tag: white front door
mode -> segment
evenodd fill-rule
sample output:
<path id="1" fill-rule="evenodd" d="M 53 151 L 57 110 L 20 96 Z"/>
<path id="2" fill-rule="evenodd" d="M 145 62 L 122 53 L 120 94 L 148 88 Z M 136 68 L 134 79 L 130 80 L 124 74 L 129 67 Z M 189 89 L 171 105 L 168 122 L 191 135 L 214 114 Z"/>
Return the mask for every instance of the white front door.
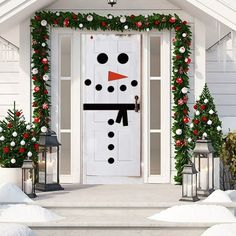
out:
<path id="1" fill-rule="evenodd" d="M 83 36 L 83 73 L 83 136 L 83 159 L 85 162 L 85 168 L 86 176 L 102 176 L 117 177 L 140 176 L 140 112 L 139 108 L 140 94 L 140 35 L 133 35 L 87 34 Z"/>

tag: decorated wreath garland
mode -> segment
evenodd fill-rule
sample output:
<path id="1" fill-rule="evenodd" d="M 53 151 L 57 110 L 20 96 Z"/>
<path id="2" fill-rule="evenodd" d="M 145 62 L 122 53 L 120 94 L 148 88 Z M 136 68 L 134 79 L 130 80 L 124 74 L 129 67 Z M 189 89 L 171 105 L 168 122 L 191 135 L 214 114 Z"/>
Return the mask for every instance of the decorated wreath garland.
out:
<path id="1" fill-rule="evenodd" d="M 189 109 L 187 104 L 188 100 L 189 84 L 189 78 L 187 74 L 191 61 L 190 57 L 191 35 L 190 27 L 186 21 L 182 21 L 176 14 L 174 16 L 154 13 L 151 15 L 142 16 L 144 15 L 115 16 L 110 14 L 107 16 L 103 16 L 93 13 L 89 13 L 85 14 L 69 12 L 58 12 L 42 11 L 35 14 L 31 21 L 32 46 L 33 50 L 31 68 L 32 66 L 33 94 L 34 101 L 32 105 L 34 109 L 33 116 L 33 121 L 39 133 L 41 131 L 45 132 L 49 126 L 50 120 L 50 97 L 47 90 L 50 86 L 50 50 L 48 42 L 50 34 L 50 27 L 64 27 L 79 30 L 87 30 L 120 31 L 122 32 L 137 31 L 168 30 L 174 29 L 176 34 L 173 40 L 174 49 L 172 61 L 172 90 L 174 102 L 173 109 L 173 124 L 172 128 L 175 145 L 175 154 L 177 175 L 175 177 L 175 181 L 181 183 L 182 179 L 181 173 L 184 164 L 188 162 L 189 155 L 188 152 L 189 148 L 187 136 L 189 131 L 188 124 L 190 120 L 188 115 Z"/>

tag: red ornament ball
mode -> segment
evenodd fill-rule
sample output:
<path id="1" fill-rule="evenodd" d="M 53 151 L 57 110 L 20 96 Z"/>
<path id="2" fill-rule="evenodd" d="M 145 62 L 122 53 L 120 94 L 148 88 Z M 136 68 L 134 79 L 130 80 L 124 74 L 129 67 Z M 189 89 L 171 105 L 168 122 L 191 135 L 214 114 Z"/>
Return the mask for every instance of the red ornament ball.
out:
<path id="1" fill-rule="evenodd" d="M 178 105 L 183 105 L 184 104 L 184 100 L 183 99 L 179 99 L 178 101 Z"/>
<path id="2" fill-rule="evenodd" d="M 193 130 L 193 133 L 196 137 L 198 134 L 198 130 Z"/>
<path id="3" fill-rule="evenodd" d="M 193 123 L 197 125 L 198 123 L 199 125 L 199 120 L 198 119 L 194 119 L 193 122 Z"/>
<path id="4" fill-rule="evenodd" d="M 193 107 L 196 111 L 197 108 L 197 105 L 196 103 Z"/>
<path id="5" fill-rule="evenodd" d="M 38 77 L 34 76 L 33 75 L 32 80 L 36 81 L 38 79 L 36 78 Z"/>
<path id="6" fill-rule="evenodd" d="M 170 23 L 175 23 L 176 20 L 175 17 L 171 17 L 169 20 Z"/>
<path id="7" fill-rule="evenodd" d="M 192 63 L 191 62 L 191 58 L 185 58 L 185 62 L 188 64 Z"/>
<path id="8" fill-rule="evenodd" d="M 176 140 L 176 146 L 180 147 L 181 145 L 182 147 L 183 142 L 180 140 Z"/>
<path id="9" fill-rule="evenodd" d="M 155 20 L 154 22 L 154 26 L 155 24 L 156 26 L 160 24 L 161 23 L 157 20 Z"/>
<path id="10" fill-rule="evenodd" d="M 29 134 L 28 133 L 24 133 L 23 136 L 24 140 L 25 139 L 29 138 Z"/>
<path id="11" fill-rule="evenodd" d="M 16 116 L 19 117 L 20 117 L 21 113 L 22 112 L 16 111 Z"/>
<path id="12" fill-rule="evenodd" d="M 188 22 L 186 21 L 181 22 L 185 25 L 187 25 Z"/>
<path id="13" fill-rule="evenodd" d="M 70 22 L 69 19 L 65 19 L 63 23 L 64 26 L 67 27 L 68 27 Z"/>
<path id="14" fill-rule="evenodd" d="M 35 21 L 36 19 L 37 21 L 41 20 L 41 17 L 39 15 L 35 15 L 34 19 L 35 17 Z"/>
<path id="15" fill-rule="evenodd" d="M 13 126 L 13 125 L 10 121 L 7 126 L 9 127 L 7 128 L 12 128 Z"/>
<path id="16" fill-rule="evenodd" d="M 21 147 L 19 149 L 19 153 L 24 153 L 25 152 L 25 148 Z"/>
<path id="17" fill-rule="evenodd" d="M 44 89 L 44 94 L 48 94 L 48 90 L 46 89 Z"/>
<path id="18" fill-rule="evenodd" d="M 102 21 L 101 24 L 102 27 L 106 27 L 107 25 L 108 24 L 104 21 Z"/>
<path id="19" fill-rule="evenodd" d="M 37 102 L 33 102 L 32 107 L 37 107 Z"/>
<path id="20" fill-rule="evenodd" d="M 190 120 L 188 117 L 184 117 L 183 120 L 184 123 L 188 123 Z"/>
<path id="21" fill-rule="evenodd" d="M 49 108 L 48 104 L 46 103 L 45 102 L 42 106 L 43 109 L 46 110 Z"/>
<path id="22" fill-rule="evenodd" d="M 58 24 L 58 20 L 54 20 L 53 22 L 55 26 L 56 25 Z"/>
<path id="23" fill-rule="evenodd" d="M 188 110 L 186 109 L 184 109 L 183 112 L 186 116 L 188 114 Z"/>
<path id="24" fill-rule="evenodd" d="M 205 110 L 206 108 L 206 106 L 204 105 L 202 105 L 200 106 L 201 110 Z"/>
<path id="25" fill-rule="evenodd" d="M 5 153 L 9 153 L 9 147 L 5 146 L 4 148 L 3 146 L 3 152 Z"/>
<path id="26" fill-rule="evenodd" d="M 182 84 L 183 83 L 183 79 L 179 77 L 177 78 L 176 79 L 176 83 L 178 84 Z"/>
<path id="27" fill-rule="evenodd" d="M 45 65 L 48 64 L 48 59 L 47 58 L 43 58 L 41 62 L 43 62 L 41 63 Z"/>
<path id="28" fill-rule="evenodd" d="M 176 86 L 172 86 L 172 90 L 175 91 L 176 90 Z"/>
<path id="29" fill-rule="evenodd" d="M 140 22 L 136 22 L 135 25 L 139 28 L 143 27 L 142 26 L 142 22 L 138 21 Z"/>
<path id="30" fill-rule="evenodd" d="M 35 88 L 34 86 L 34 91 L 37 92 L 39 92 L 40 89 L 37 85 Z"/>
<path id="31" fill-rule="evenodd" d="M 34 123 L 39 123 L 40 122 L 40 118 L 36 117 L 34 119 Z"/>
<path id="32" fill-rule="evenodd" d="M 45 65 L 44 67 L 44 71 L 47 72 L 49 69 L 48 65 Z"/>
<path id="33" fill-rule="evenodd" d="M 175 29 L 175 31 L 178 31 L 182 28 L 180 26 L 176 26 Z"/>
<path id="34" fill-rule="evenodd" d="M 135 15 L 132 14 L 130 17 L 131 19 L 135 18 Z"/>
<path id="35" fill-rule="evenodd" d="M 40 144 L 36 143 L 34 145 L 35 150 L 38 150 L 39 149 L 39 145 Z"/>
<path id="36" fill-rule="evenodd" d="M 208 122 L 206 121 L 208 120 L 206 116 L 204 116 L 200 119 L 204 122 Z"/>

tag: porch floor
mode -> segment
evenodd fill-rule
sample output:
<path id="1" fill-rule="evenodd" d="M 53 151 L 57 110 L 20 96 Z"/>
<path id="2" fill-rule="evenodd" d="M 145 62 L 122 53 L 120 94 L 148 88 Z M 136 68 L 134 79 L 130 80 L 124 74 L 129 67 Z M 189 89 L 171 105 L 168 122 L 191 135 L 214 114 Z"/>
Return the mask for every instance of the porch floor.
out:
<path id="1" fill-rule="evenodd" d="M 97 207 L 139 207 L 153 207 L 163 205 L 171 205 L 176 204 L 179 200 L 181 196 L 181 185 L 163 184 L 153 184 L 119 185 L 86 185 L 72 184 L 70 185 L 63 185 L 64 189 L 63 191 L 49 192 L 37 192 L 38 197 L 34 199 L 36 203 L 45 206 L 57 206 Z"/>

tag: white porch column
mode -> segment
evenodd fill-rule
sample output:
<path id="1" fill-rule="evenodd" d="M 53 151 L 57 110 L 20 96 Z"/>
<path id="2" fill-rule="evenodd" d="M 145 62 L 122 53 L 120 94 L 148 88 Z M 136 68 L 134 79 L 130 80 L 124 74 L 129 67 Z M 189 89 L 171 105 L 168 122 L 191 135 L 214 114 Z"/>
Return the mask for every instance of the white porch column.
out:
<path id="1" fill-rule="evenodd" d="M 20 24 L 20 48 L 19 52 L 20 58 L 19 64 L 20 68 L 20 96 L 20 100 L 19 104 L 21 109 L 22 109 L 24 114 L 27 121 L 30 121 L 31 115 L 31 75 L 30 70 L 31 52 L 30 47 L 31 49 L 31 42 L 30 37 L 31 39 L 30 32 L 30 19 L 27 19 Z"/>
<path id="2" fill-rule="evenodd" d="M 205 27 L 204 23 L 195 18 L 195 28 L 194 32 L 195 42 L 195 66 L 194 79 L 195 95 L 195 99 L 196 101 L 199 97 L 201 93 L 203 88 L 206 81 L 206 53 L 205 40 L 206 34 Z"/>

